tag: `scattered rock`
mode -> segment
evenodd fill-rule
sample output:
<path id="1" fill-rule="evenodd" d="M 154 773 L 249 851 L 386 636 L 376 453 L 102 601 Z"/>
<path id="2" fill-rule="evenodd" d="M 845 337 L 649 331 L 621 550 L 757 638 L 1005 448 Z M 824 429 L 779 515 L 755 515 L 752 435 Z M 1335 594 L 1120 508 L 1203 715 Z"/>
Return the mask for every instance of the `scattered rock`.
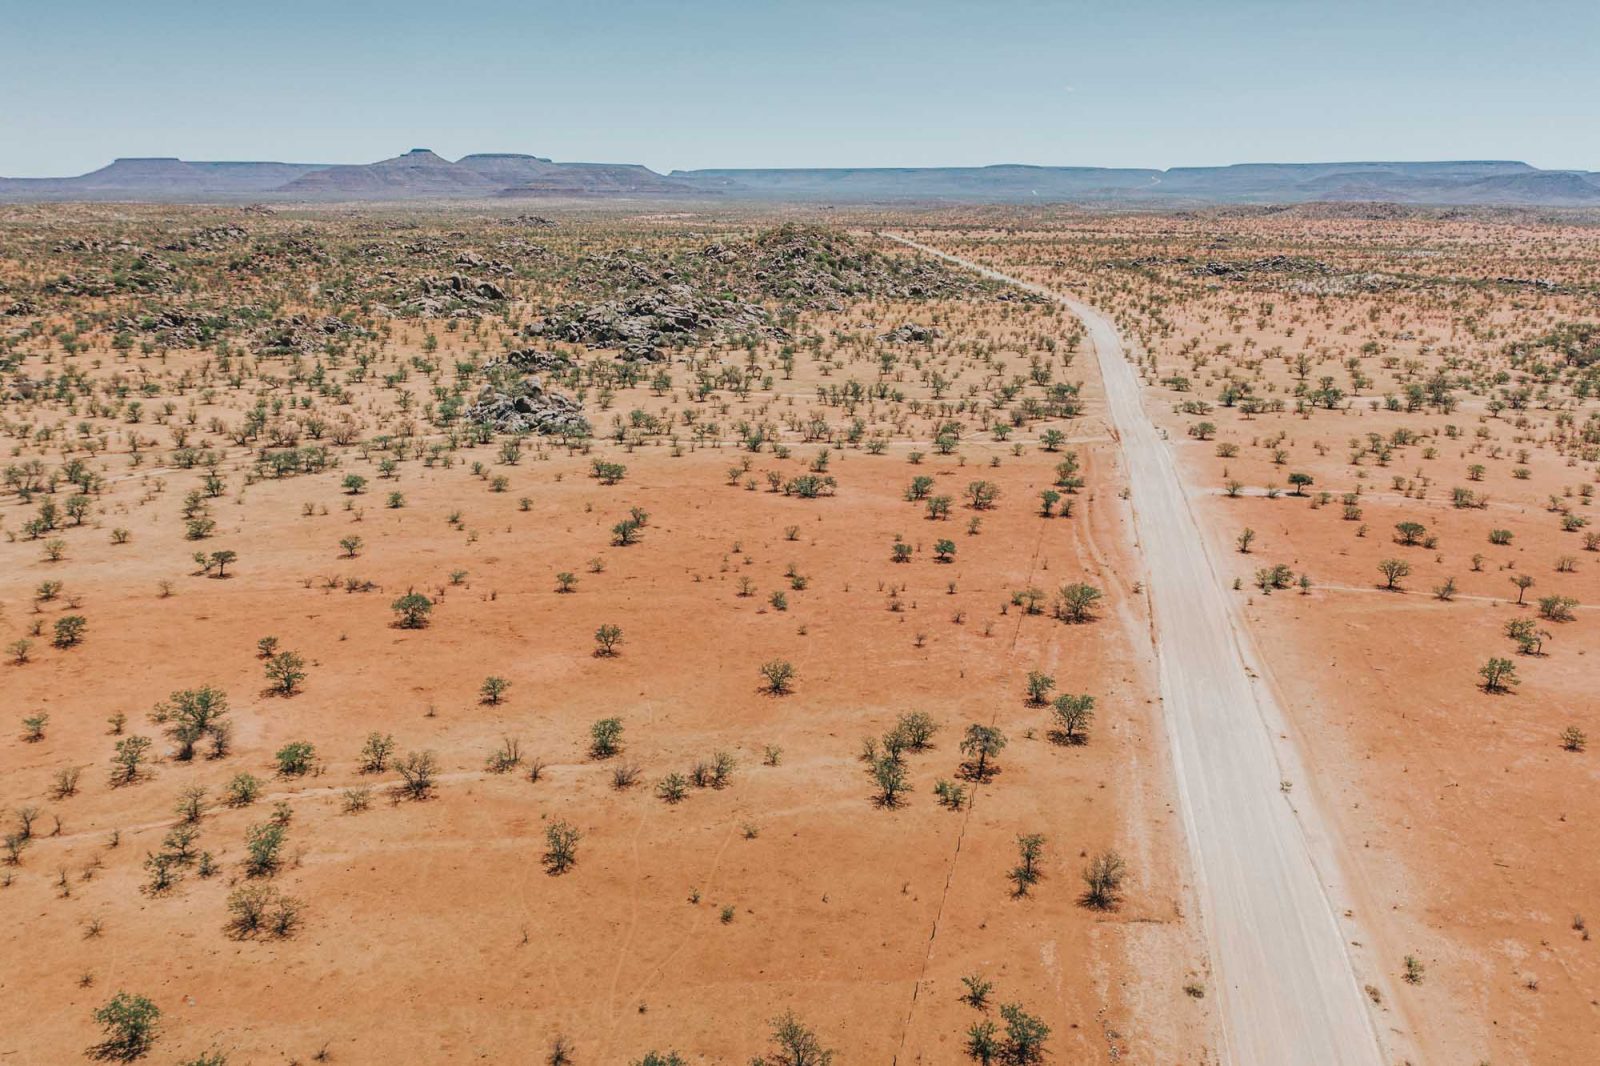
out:
<path id="1" fill-rule="evenodd" d="M 304 314 L 297 314 L 286 320 L 277 320 L 266 327 L 257 341 L 258 352 L 263 355 L 281 355 L 306 354 L 325 349 L 329 340 L 341 337 L 366 337 L 371 335 L 369 331 L 333 316 L 325 316 L 314 320 Z"/>
<path id="2" fill-rule="evenodd" d="M 914 323 L 905 323 L 881 335 L 880 339 L 887 342 L 896 343 L 924 343 L 929 342 L 942 336 L 942 331 L 935 327 Z"/>
<path id="3" fill-rule="evenodd" d="M 531 348 L 508 351 L 504 357 L 492 359 L 485 363 L 483 369 L 489 372 L 501 367 L 508 367 L 522 374 L 542 374 L 566 371 L 572 367 L 573 361 L 566 353 L 551 351 L 541 351 Z"/>

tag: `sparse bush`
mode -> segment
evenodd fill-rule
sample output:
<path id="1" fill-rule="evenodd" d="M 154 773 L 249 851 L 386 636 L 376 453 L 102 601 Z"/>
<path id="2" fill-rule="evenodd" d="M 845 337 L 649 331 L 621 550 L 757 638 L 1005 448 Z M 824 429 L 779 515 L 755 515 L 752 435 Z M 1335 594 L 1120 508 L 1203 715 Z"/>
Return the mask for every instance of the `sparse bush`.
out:
<path id="1" fill-rule="evenodd" d="M 431 751 L 410 752 L 396 764 L 396 769 L 402 778 L 400 793 L 414 800 L 424 800 L 430 796 L 435 786 L 438 770 L 437 759 Z"/>
<path id="2" fill-rule="evenodd" d="M 157 1006 L 146 997 L 119 991 L 112 999 L 94 1012 L 93 1019 L 102 1030 L 105 1039 L 88 1050 L 90 1057 L 105 1061 L 132 1062 L 146 1055 L 158 1034 L 161 1012 Z"/>
<path id="3" fill-rule="evenodd" d="M 796 674 L 794 666 L 786 660 L 771 660 L 760 666 L 760 672 L 766 682 L 767 691 L 774 695 L 783 695 L 790 691 Z"/>
<path id="4" fill-rule="evenodd" d="M 175 812 L 181 820 L 182 824 L 195 825 L 201 821 L 205 812 L 206 789 L 202 786 L 189 786 L 182 791 Z"/>
<path id="5" fill-rule="evenodd" d="M 149 738 L 141 736 L 128 736 L 116 743 L 112 763 L 111 784 L 115 787 L 136 783 L 143 775 L 143 766 L 152 743 Z"/>
<path id="6" fill-rule="evenodd" d="M 1018 835 L 1016 840 L 1019 856 L 1019 864 L 1010 871 L 1009 876 L 1015 886 L 1015 894 L 1019 896 L 1026 895 L 1029 890 L 1039 879 L 1038 863 L 1045 841 L 1043 836 L 1039 834 Z"/>
<path id="7" fill-rule="evenodd" d="M 370 733 L 360 754 L 360 773 L 375 774 L 384 772 L 395 750 L 395 742 L 393 736 L 375 731 Z"/>
<path id="8" fill-rule="evenodd" d="M 871 770 L 874 781 L 877 787 L 876 802 L 882 807 L 893 808 L 899 805 L 901 795 L 909 786 L 908 776 L 904 762 L 892 755 L 882 755 L 872 761 Z"/>
<path id="9" fill-rule="evenodd" d="M 1081 899 L 1082 904 L 1093 909 L 1106 910 L 1115 908 L 1120 899 L 1119 891 L 1125 876 L 1125 862 L 1115 851 L 1106 851 L 1095 856 L 1082 874 L 1086 889 Z"/>
<path id="10" fill-rule="evenodd" d="M 229 918 L 226 929 L 236 940 L 265 935 L 279 940 L 292 936 L 299 924 L 303 905 L 299 901 L 286 895 L 270 884 L 241 884 L 227 898 Z"/>
<path id="11" fill-rule="evenodd" d="M 824 1048 L 816 1034 L 804 1025 L 792 1011 L 788 1011 L 772 1021 L 771 1048 L 767 1055 L 753 1060 L 752 1066 L 830 1066 L 834 1058 L 834 1051 Z"/>
<path id="12" fill-rule="evenodd" d="M 281 852 L 287 833 L 287 827 L 276 820 L 247 827 L 245 839 L 246 856 L 245 871 L 247 877 L 256 878 L 269 877 L 276 873 L 282 863 Z"/>
<path id="13" fill-rule="evenodd" d="M 506 736 L 496 749 L 488 757 L 486 765 L 490 772 L 500 774 L 507 773 L 522 763 L 520 740 Z"/>
<path id="14" fill-rule="evenodd" d="M 619 751 L 623 726 L 620 719 L 614 717 L 598 720 L 592 724 L 590 732 L 591 741 L 589 751 L 592 757 L 599 759 L 609 758 Z"/>
<path id="15" fill-rule="evenodd" d="M 966 799 L 965 789 L 961 786 L 944 779 L 940 779 L 935 783 L 934 791 L 938 802 L 949 810 L 958 811 L 964 806 Z"/>
<path id="16" fill-rule="evenodd" d="M 87 621 L 82 615 L 66 615 L 56 620 L 53 629 L 54 635 L 52 643 L 58 648 L 71 648 L 82 642 L 87 626 Z"/>
<path id="17" fill-rule="evenodd" d="M 307 741 L 294 741 L 276 751 L 275 758 L 279 775 L 289 777 L 302 776 L 311 770 L 315 755 L 314 746 Z"/>
<path id="18" fill-rule="evenodd" d="M 575 865 L 577 846 L 581 838 L 579 831 L 565 820 L 558 820 L 546 828 L 547 847 L 543 857 L 543 862 L 548 872 L 554 875 L 565 873 Z"/>
<path id="19" fill-rule="evenodd" d="M 1045 1055 L 1045 1045 L 1051 1029 L 1041 1020 L 1028 1013 L 1015 1003 L 1001 1006 L 1001 1015 L 1006 1028 L 1005 1049 L 1005 1061 L 1020 1066 L 1042 1062 Z"/>
<path id="20" fill-rule="evenodd" d="M 71 766 L 57 771 L 54 777 L 51 790 L 52 797 L 58 800 L 73 796 L 77 793 L 79 780 L 81 773 L 81 767 Z"/>
<path id="21" fill-rule="evenodd" d="M 1423 963 L 1415 956 L 1408 954 L 1403 958 L 1403 978 L 1408 984 L 1418 985 L 1422 983 L 1425 976 L 1426 969 Z"/>
<path id="22" fill-rule="evenodd" d="M 629 1066 L 688 1066 L 687 1060 L 674 1051 L 669 1051 L 664 1053 L 653 1051 L 649 1052 L 639 1059 L 633 1061 Z"/>

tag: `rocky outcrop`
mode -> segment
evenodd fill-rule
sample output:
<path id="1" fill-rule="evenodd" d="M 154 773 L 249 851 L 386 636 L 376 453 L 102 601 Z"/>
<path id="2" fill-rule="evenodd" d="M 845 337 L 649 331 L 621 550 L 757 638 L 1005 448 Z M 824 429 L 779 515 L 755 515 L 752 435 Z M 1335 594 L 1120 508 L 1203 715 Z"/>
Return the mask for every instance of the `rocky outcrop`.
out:
<path id="1" fill-rule="evenodd" d="M 881 335 L 880 340 L 892 343 L 927 343 L 942 336 L 942 332 L 937 327 L 927 326 L 915 323 L 905 323 Z"/>
<path id="2" fill-rule="evenodd" d="M 500 372 L 482 387 L 476 400 L 467 410 L 466 417 L 474 423 L 488 425 L 498 432 L 572 436 L 587 436 L 591 431 L 579 402 L 567 395 L 546 389 L 538 375 L 519 376 Z"/>
<path id="3" fill-rule="evenodd" d="M 760 305 L 703 297 L 686 285 L 674 285 L 616 300 L 563 304 L 528 328 L 529 335 L 620 351 L 631 360 L 656 361 L 663 358 L 663 349 L 683 345 L 706 335 L 734 336 L 760 332 L 774 337 L 787 334 L 771 324 L 768 312 Z"/>

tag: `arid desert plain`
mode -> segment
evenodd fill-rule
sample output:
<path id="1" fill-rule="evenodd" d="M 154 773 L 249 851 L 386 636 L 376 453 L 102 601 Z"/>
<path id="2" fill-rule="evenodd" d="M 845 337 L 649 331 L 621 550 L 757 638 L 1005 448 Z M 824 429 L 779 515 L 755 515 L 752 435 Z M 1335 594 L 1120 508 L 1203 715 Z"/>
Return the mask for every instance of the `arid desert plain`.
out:
<path id="1" fill-rule="evenodd" d="M 1600 861 L 1600 616 L 1600 223 L 1581 212 L 1314 205 L 1140 213 L 1065 208 L 557 207 L 183 206 L 0 206 L 0 959 L 0 1062 L 744 1064 L 1594 1062 L 1600 1045 Z"/>

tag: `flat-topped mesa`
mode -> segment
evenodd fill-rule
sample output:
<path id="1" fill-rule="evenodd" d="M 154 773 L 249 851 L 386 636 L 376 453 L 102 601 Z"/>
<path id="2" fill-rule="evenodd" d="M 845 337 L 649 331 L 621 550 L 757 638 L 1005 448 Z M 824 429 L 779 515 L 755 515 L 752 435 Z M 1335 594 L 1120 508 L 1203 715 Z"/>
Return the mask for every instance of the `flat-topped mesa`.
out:
<path id="1" fill-rule="evenodd" d="M 453 162 L 422 146 L 397 156 L 371 163 L 334 165 L 263 162 L 195 162 L 173 157 L 123 157 L 94 172 L 69 178 L 0 179 L 0 201 L 90 200 L 221 201 L 240 198 L 335 202 L 498 198 L 691 200 L 714 196 L 732 200 L 794 202 L 1120 203 L 1146 205 L 1370 203 L 1422 205 L 1592 206 L 1600 202 L 1600 173 L 1574 170 L 1542 170 L 1519 160 L 1366 161 L 1311 163 L 1256 163 L 1160 169 L 1006 164 L 983 166 L 675 170 L 665 176 L 638 164 L 560 162 L 526 153 L 470 153 Z"/>

